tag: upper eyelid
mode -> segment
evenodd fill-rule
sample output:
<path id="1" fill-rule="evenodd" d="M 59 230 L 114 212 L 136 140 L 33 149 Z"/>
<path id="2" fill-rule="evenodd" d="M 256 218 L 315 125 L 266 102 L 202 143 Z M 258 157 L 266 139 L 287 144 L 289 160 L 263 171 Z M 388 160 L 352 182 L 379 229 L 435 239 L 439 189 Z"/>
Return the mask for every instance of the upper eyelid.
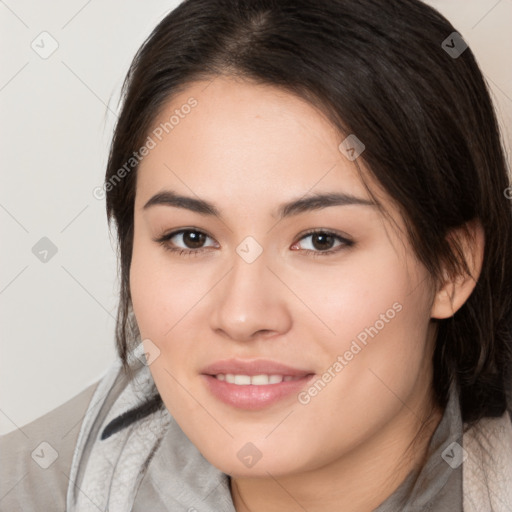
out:
<path id="1" fill-rule="evenodd" d="M 168 240 L 178 235 L 183 234 L 187 232 L 195 232 L 200 233 L 205 235 L 213 240 L 215 240 L 215 238 L 210 235 L 206 232 L 201 229 L 195 228 L 181 228 L 183 229 L 173 230 L 166 232 L 162 235 L 156 238 L 155 241 L 163 241 Z"/>

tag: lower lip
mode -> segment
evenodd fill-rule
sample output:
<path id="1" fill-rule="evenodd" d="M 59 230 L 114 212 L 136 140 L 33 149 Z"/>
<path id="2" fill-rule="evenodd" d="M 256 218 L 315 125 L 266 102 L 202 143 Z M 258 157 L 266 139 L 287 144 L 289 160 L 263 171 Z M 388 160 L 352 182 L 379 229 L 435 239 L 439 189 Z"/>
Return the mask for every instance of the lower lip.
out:
<path id="1" fill-rule="evenodd" d="M 219 380 L 215 377 L 203 374 L 201 375 L 212 394 L 220 400 L 225 403 L 240 409 L 253 410 L 262 409 L 272 405 L 301 390 L 314 375 L 310 374 L 299 379 L 290 381 L 283 381 L 280 383 L 265 385 L 240 385 L 232 384 Z"/>

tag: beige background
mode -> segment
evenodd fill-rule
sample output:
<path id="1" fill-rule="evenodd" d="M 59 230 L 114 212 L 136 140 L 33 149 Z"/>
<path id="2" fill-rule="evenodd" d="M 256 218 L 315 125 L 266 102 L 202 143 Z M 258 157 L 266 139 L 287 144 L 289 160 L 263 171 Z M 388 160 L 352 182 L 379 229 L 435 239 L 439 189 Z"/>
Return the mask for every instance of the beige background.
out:
<path id="1" fill-rule="evenodd" d="M 0 2 L 0 34 L 3 51 L 0 68 L 0 108 L 1 130 L 0 219 L 2 258 L 0 269 L 1 354 L 0 365 L 0 433 L 5 433 L 32 420 L 70 398 L 100 377 L 114 358 L 113 332 L 117 290 L 115 254 L 107 231 L 104 202 L 93 198 L 92 189 L 101 185 L 121 82 L 135 52 L 154 26 L 178 2 L 157 0 L 150 2 L 110 0 L 37 1 L 7 0 Z M 472 48 L 492 89 L 508 149 L 512 144 L 512 67 L 509 62 L 512 51 L 512 0 L 439 0 L 429 2 L 448 17 Z M 59 45 L 54 54 L 43 60 L 30 46 L 42 31 L 48 31 Z M 38 261 L 31 249 L 42 237 L 48 237 L 57 248 L 57 253 L 46 263 Z"/>

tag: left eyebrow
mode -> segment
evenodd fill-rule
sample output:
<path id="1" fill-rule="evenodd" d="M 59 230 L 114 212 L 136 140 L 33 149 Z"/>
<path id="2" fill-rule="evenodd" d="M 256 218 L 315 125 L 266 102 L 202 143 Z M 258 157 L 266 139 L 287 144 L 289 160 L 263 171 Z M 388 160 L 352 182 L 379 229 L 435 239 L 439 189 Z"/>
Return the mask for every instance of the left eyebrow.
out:
<path id="1" fill-rule="evenodd" d="M 375 203 L 367 199 L 357 197 L 353 195 L 344 193 L 326 193 L 322 194 L 316 194 L 288 202 L 281 205 L 278 210 L 278 215 L 279 219 L 309 211 L 321 209 L 333 206 L 358 205 L 369 206 L 377 206 Z"/>
<path id="2" fill-rule="evenodd" d="M 329 207 L 349 205 L 377 206 L 375 202 L 349 194 L 339 193 L 331 193 L 315 194 L 311 196 L 295 199 L 280 205 L 277 210 L 277 215 L 279 219 L 292 216 L 309 211 L 317 210 Z M 158 193 L 151 197 L 145 204 L 143 210 L 155 205 L 163 205 L 187 209 L 200 214 L 221 217 L 221 212 L 214 204 L 205 200 L 181 195 L 169 190 Z"/>

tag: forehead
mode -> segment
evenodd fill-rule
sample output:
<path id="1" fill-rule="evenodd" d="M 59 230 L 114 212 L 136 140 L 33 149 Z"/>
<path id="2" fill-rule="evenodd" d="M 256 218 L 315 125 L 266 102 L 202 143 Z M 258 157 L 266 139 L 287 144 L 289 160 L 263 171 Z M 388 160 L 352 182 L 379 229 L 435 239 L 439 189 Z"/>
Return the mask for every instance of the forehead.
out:
<path id="1" fill-rule="evenodd" d="M 137 182 L 137 195 L 146 198 L 166 187 L 209 197 L 239 198 L 251 203 L 281 202 L 284 197 L 296 197 L 311 192 L 334 190 L 369 198 L 354 164 L 338 148 L 343 137 L 327 118 L 315 107 L 301 98 L 273 86 L 257 84 L 228 77 L 217 77 L 210 81 L 194 82 L 167 102 L 154 120 L 148 135 L 155 145 L 139 166 Z"/>

